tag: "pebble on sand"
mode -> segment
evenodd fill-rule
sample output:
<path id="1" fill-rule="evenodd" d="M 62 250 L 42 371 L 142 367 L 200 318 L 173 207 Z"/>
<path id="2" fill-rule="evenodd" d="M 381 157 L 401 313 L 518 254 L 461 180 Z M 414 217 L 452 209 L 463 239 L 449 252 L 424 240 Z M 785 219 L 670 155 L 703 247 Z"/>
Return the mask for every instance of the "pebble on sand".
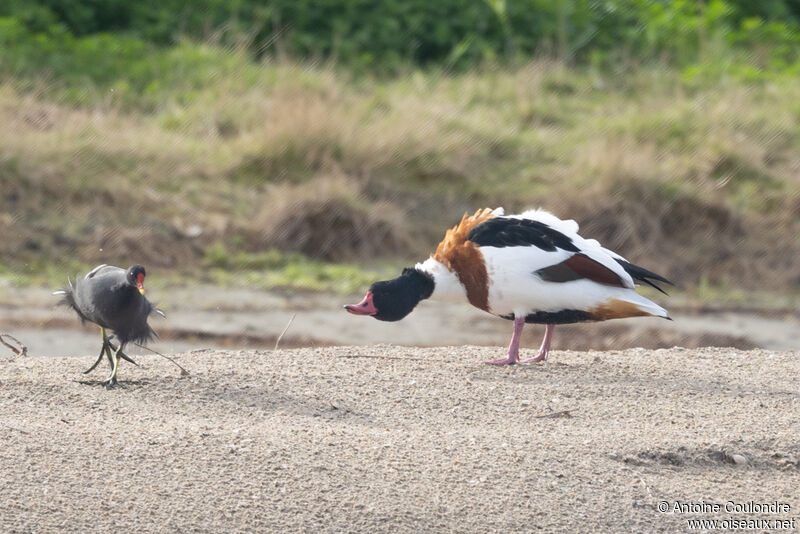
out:
<path id="1" fill-rule="evenodd" d="M 744 465 L 748 463 L 748 459 L 744 456 L 740 454 L 734 454 L 730 456 L 735 465 Z"/>

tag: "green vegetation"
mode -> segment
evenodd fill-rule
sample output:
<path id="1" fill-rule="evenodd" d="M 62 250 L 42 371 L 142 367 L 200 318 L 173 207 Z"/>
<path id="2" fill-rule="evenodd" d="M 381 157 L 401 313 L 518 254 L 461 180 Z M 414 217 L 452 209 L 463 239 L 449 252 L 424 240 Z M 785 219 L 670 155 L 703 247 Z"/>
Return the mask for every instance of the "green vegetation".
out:
<path id="1" fill-rule="evenodd" d="M 206 250 L 202 280 L 224 287 L 233 286 L 257 287 L 262 289 L 283 288 L 314 290 L 348 294 L 359 292 L 376 280 L 395 276 L 398 268 L 390 263 L 368 267 L 345 264 L 337 264 L 312 260 L 299 253 L 287 253 L 274 249 L 258 253 L 230 252 L 219 243 L 210 247 Z"/>
<path id="2" fill-rule="evenodd" d="M 252 57 L 331 59 L 351 67 L 394 72 L 409 65 L 466 68 L 498 60 L 509 62 L 527 61 L 531 55 L 555 58 L 565 63 L 604 66 L 659 61 L 682 67 L 717 64 L 723 72 L 744 63 L 771 71 L 790 69 L 796 73 L 800 29 L 800 4 L 793 0 L 754 2 L 747 0 L 607 0 L 600 2 L 585 0 L 476 0 L 468 1 L 386 0 L 379 2 L 364 0 L 233 0 L 142 0 L 135 2 L 124 0 L 39 0 L 7 0 L 0 8 L 0 16 L 8 17 L 0 30 L 0 40 L 18 60 L 14 65 L 22 70 L 49 68 L 68 73 L 66 57 L 72 55 L 79 68 L 98 83 L 112 74 L 102 67 L 121 62 L 132 67 L 123 72 L 135 71 L 145 53 L 147 63 L 154 62 L 147 46 L 169 47 L 187 39 L 246 49 Z"/>
<path id="3" fill-rule="evenodd" d="M 352 294 L 361 292 L 375 280 L 391 278 L 402 268 L 402 264 L 395 261 L 371 262 L 368 266 L 312 260 L 299 253 L 286 253 L 273 249 L 260 253 L 230 253 L 218 242 L 206 250 L 205 258 L 196 266 L 185 266 L 179 270 L 151 268 L 150 273 L 155 275 L 148 278 L 148 287 L 159 289 L 205 284 L 221 287 L 245 287 L 263 289 L 288 289 L 318 291 L 342 294 Z M 73 260 L 67 260 L 54 263 L 29 264 L 15 270 L 0 263 L 0 288 L 34 286 L 56 288 L 67 285 L 67 276 L 74 280 L 79 274 L 88 272 L 97 265 Z"/>
<path id="4" fill-rule="evenodd" d="M 202 0 L 189 9 L 181 1 L 10 1 L 0 5 L 0 221 L 0 278 L 17 283 L 48 283 L 111 258 L 119 264 L 137 261 L 202 281 L 352 291 L 398 266 L 423 259 L 462 212 L 501 204 L 510 212 L 539 205 L 580 222 L 586 234 L 705 296 L 719 288 L 784 291 L 800 287 L 795 258 L 800 256 L 800 206 L 797 151 L 800 141 L 800 11 L 795 2 L 613 0 L 608 2 L 485 1 L 472 3 L 386 2 L 269 2 Z"/>

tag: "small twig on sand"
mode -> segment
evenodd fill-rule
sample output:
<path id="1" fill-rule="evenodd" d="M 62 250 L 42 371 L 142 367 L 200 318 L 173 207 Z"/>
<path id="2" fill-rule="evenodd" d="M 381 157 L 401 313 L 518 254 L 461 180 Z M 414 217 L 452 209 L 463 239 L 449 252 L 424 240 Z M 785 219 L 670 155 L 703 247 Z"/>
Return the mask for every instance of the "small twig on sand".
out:
<path id="1" fill-rule="evenodd" d="M 289 328 L 296 316 L 296 314 L 293 314 L 286 326 L 277 338 L 276 341 L 273 351 L 278 351 L 278 347 L 281 340 L 284 335 Z"/>
<path id="2" fill-rule="evenodd" d="M 564 410 L 547 414 L 534 416 L 536 418 L 568 418 L 572 417 L 571 412 L 574 410 L 570 409 L 568 410 Z"/>
<path id="3" fill-rule="evenodd" d="M 16 355 L 26 356 L 28 349 L 26 345 L 25 345 L 12 335 L 5 333 L 0 334 L 0 342 L 7 347 Z M 5 337 L 9 339 L 16 343 L 16 348 L 14 345 L 7 343 L 3 338 Z"/>
<path id="4" fill-rule="evenodd" d="M 171 362 L 178 367 L 181 371 L 181 376 L 188 376 L 190 373 L 173 359 L 161 353 L 140 344 L 134 343 L 139 347 L 149 351 L 166 359 Z"/>

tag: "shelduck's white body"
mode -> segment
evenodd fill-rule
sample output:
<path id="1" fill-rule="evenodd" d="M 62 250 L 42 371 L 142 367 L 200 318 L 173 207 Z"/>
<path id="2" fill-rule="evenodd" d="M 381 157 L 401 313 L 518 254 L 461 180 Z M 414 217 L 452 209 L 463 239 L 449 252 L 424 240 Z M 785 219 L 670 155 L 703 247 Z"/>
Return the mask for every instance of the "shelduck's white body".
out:
<path id="1" fill-rule="evenodd" d="M 586 240 L 578 234 L 578 224 L 572 220 L 562 220 L 543 210 L 530 210 L 520 214 L 505 216 L 500 208 L 492 211 L 494 218 L 517 220 L 525 219 L 540 222 L 558 231 L 569 239 L 582 254 L 607 268 L 619 278 L 621 287 L 612 286 L 584 278 L 561 282 L 547 281 L 534 273 L 569 260 L 576 252 L 557 248 L 551 251 L 544 250 L 534 245 L 501 247 L 493 246 L 478 246 L 485 266 L 488 286 L 488 312 L 501 317 L 526 317 L 538 312 L 553 313 L 565 310 L 578 310 L 589 311 L 609 301 L 617 300 L 630 303 L 640 310 L 641 314 L 667 318 L 668 314 L 665 309 L 636 292 L 634 280 L 618 261 L 624 258 L 600 245 L 596 240 Z M 464 301 L 467 296 L 466 289 L 455 272 L 432 256 L 414 267 L 433 276 L 435 287 L 430 299 L 445 301 Z"/>
<path id="2" fill-rule="evenodd" d="M 502 208 L 480 210 L 471 216 L 464 215 L 460 223 L 448 231 L 430 258 L 405 271 L 403 276 L 393 281 L 375 283 L 362 304 L 346 307 L 351 313 L 372 315 L 381 320 L 398 320 L 410 312 L 419 300 L 426 298 L 454 301 L 466 301 L 487 312 L 514 321 L 515 327 L 508 358 L 488 363 L 504 364 L 517 362 L 519 337 L 525 322 L 547 324 L 545 339 L 539 354 L 533 361 L 540 361 L 546 358 L 554 325 L 559 324 L 639 316 L 669 317 L 665 309 L 635 291 L 636 282 L 642 282 L 662 290 L 651 281 L 670 282 L 658 275 L 632 264 L 592 239 L 585 239 L 578 234 L 578 224 L 572 220 L 562 220 L 543 210 L 532 210 L 516 215 L 504 216 Z"/>

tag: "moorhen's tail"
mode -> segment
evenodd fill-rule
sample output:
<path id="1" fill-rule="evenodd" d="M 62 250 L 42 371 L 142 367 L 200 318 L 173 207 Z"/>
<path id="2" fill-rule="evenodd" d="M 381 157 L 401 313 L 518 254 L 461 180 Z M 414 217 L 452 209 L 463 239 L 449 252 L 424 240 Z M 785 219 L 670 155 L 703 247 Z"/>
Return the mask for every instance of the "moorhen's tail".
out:
<path id="1" fill-rule="evenodd" d="M 52 293 L 52 294 L 64 297 L 56 304 L 69 307 L 76 311 L 84 324 L 87 319 L 81 312 L 75 300 L 74 287 L 70 278 L 68 276 L 67 280 L 69 284 L 62 289 Z"/>

